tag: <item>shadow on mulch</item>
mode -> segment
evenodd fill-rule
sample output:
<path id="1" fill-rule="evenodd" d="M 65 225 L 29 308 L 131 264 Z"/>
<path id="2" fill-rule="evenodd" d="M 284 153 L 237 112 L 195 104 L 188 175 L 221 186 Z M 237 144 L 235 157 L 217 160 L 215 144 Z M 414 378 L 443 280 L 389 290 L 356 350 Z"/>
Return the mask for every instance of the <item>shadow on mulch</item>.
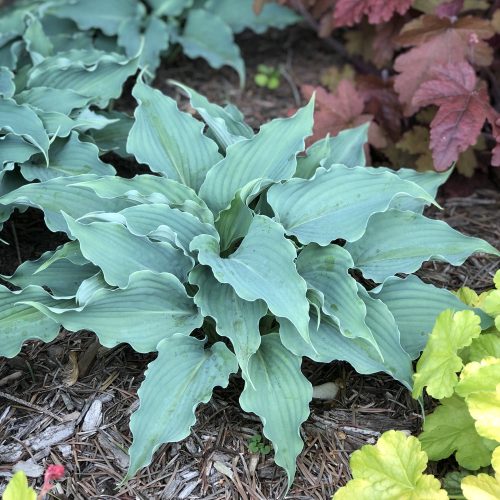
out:
<path id="1" fill-rule="evenodd" d="M 58 499 L 278 499 L 286 487 L 286 475 L 273 463 L 272 454 L 265 456 L 250 454 L 247 440 L 263 431 L 258 418 L 241 410 L 237 404 L 242 382 L 235 376 L 227 389 L 218 389 L 210 402 L 200 407 L 192 434 L 182 442 L 161 447 L 155 455 L 153 463 L 125 485 L 117 486 L 125 474 L 128 462 L 126 451 L 130 444 L 129 417 L 137 406 L 136 392 L 148 363 L 155 355 L 140 355 L 124 344 L 109 350 L 98 345 L 93 334 L 62 332 L 56 340 L 48 344 L 28 341 L 18 357 L 0 362 L 0 486 L 9 477 L 14 463 L 26 460 L 35 484 L 41 485 L 41 465 L 61 462 L 67 469 L 66 477 L 53 492 Z M 364 444 L 373 443 L 384 430 L 401 429 L 417 434 L 422 423 L 419 408 L 406 389 L 384 375 L 361 376 L 345 363 L 318 364 L 305 360 L 303 370 L 314 385 L 334 380 L 342 387 L 336 399 L 328 403 L 312 402 L 310 417 L 301 431 L 306 445 L 297 462 L 297 475 L 288 499 L 325 499 L 350 479 L 348 460 L 350 453 Z M 298 88 L 301 83 L 317 83 L 319 69 L 336 63 L 334 55 L 308 31 L 296 28 L 258 38 L 244 34 L 240 40 L 248 71 L 248 86 L 239 90 L 236 75 L 229 70 L 215 71 L 199 60 L 194 62 L 184 58 L 159 71 L 155 86 L 179 98 L 179 93 L 165 82 L 169 79 L 183 81 L 216 102 L 231 101 L 240 107 L 254 128 L 273 117 L 286 115 L 288 109 L 301 103 Z M 432 216 L 443 219 L 464 233 L 482 237 L 498 248 L 500 244 L 500 193 L 483 189 L 470 197 L 440 200 L 445 211 L 432 210 Z M 16 268 L 18 259 L 34 258 L 62 243 L 65 237 L 45 231 L 39 211 L 14 216 L 0 236 L 12 244 L 0 257 L 0 273 L 9 274 Z M 455 288 L 465 284 L 477 290 L 491 287 L 491 277 L 500 264 L 500 260 L 475 255 L 459 268 L 440 263 L 427 263 L 418 274 L 425 280 L 439 286 Z M 252 84 L 257 64 L 283 67 L 286 77 L 275 93 Z M 118 166 L 120 174 L 129 177 L 135 173 L 136 165 L 125 161 Z M 121 107 L 130 108 L 130 99 L 124 98 Z"/>

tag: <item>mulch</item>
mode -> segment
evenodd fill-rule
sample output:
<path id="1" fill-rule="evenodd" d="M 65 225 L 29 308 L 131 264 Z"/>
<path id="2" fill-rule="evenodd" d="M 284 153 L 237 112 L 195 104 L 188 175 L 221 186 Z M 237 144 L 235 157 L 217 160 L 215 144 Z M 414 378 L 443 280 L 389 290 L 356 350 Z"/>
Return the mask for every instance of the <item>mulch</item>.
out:
<path id="1" fill-rule="evenodd" d="M 0 361 L 0 492 L 16 466 L 29 470 L 33 482 L 40 486 L 43 465 L 60 462 L 66 469 L 66 477 L 54 489 L 54 497 L 61 499 L 279 499 L 286 486 L 285 472 L 274 465 L 272 455 L 251 454 L 248 449 L 248 440 L 263 431 L 258 418 L 241 410 L 237 404 L 242 381 L 235 376 L 227 389 L 217 389 L 212 400 L 198 409 L 196 424 L 191 435 L 181 442 L 162 446 L 155 455 L 153 463 L 126 484 L 120 485 L 128 464 L 126 451 L 130 444 L 129 419 L 137 404 L 136 393 L 147 364 L 155 356 L 138 354 L 124 344 L 108 350 L 96 343 L 94 335 L 88 332 L 71 333 L 63 331 L 55 341 L 48 344 L 29 341 L 17 357 Z M 350 452 L 366 444 L 373 444 L 384 430 L 399 429 L 418 434 L 422 421 L 420 409 L 407 390 L 384 375 L 360 376 L 346 363 L 319 364 L 305 360 L 303 370 L 314 385 L 334 381 L 342 388 L 334 401 L 312 401 L 310 417 L 301 431 L 306 445 L 297 462 L 297 476 L 287 499 L 325 499 L 350 479 L 348 463 Z M 258 38 L 243 34 L 241 43 L 248 70 L 248 85 L 241 91 L 236 77 L 230 70 L 214 71 L 203 62 L 183 58 L 159 72 L 155 85 L 171 95 L 179 95 L 167 82 L 168 78 L 183 81 L 220 104 L 230 100 L 242 109 L 253 127 L 274 117 L 286 115 L 289 109 L 301 103 L 297 92 L 301 83 L 318 82 L 318 70 L 336 62 L 330 50 L 306 30 L 293 29 Z M 439 199 L 443 211 L 432 210 L 432 216 L 445 220 L 453 227 L 467 234 L 483 238 L 500 248 L 500 193 L 486 183 L 471 196 Z M 37 211 L 13 217 L 0 236 L 13 244 L 0 254 L 0 274 L 10 274 L 20 259 L 34 258 L 61 243 L 62 238 L 41 229 L 42 219 Z M 475 255 L 458 268 L 441 263 L 428 263 L 417 273 L 426 281 L 451 289 L 466 285 L 479 291 L 490 287 L 493 274 L 500 266 L 500 260 Z M 283 67 L 287 76 L 276 92 L 258 88 L 251 82 L 259 63 Z"/>

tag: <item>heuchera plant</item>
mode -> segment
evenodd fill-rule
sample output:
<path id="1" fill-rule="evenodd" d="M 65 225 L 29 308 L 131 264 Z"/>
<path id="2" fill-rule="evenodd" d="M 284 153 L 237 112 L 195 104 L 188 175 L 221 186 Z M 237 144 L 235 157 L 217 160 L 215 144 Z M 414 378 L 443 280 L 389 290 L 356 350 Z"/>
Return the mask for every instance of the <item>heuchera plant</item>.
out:
<path id="1" fill-rule="evenodd" d="M 330 39 L 331 44 L 348 64 L 343 70 L 333 69 L 324 74 L 324 83 L 332 92 L 319 88 L 317 133 L 322 136 L 327 131 L 333 134 L 351 124 L 374 120 L 369 142 L 396 165 L 403 163 L 422 169 L 446 170 L 457 161 L 460 172 L 470 176 L 478 164 L 473 151 L 491 149 L 491 165 L 500 167 L 500 132 L 499 95 L 497 90 L 498 66 L 494 61 L 494 50 L 498 48 L 500 28 L 500 11 L 498 2 L 447 0 L 406 0 L 402 1 L 356 0 L 289 0 L 280 2 L 295 7 L 318 31 L 320 36 L 327 37 L 335 30 L 335 39 Z M 307 99 L 314 88 L 306 85 L 301 89 Z M 343 34 L 346 44 L 337 42 Z M 256 0 L 257 10 L 264 2 Z M 355 59 L 361 54 L 363 61 Z"/>
<path id="2" fill-rule="evenodd" d="M 139 80 L 132 91 L 138 103 L 126 150 L 157 175 L 138 175 L 132 179 L 92 174 L 55 178 L 19 187 L 0 197 L 0 206 L 41 208 L 49 230 L 66 232 L 71 241 L 33 261 L 24 262 L 7 281 L 18 289 L 0 288 L 0 355 L 15 356 L 26 339 L 53 340 L 63 325 L 68 331 L 93 330 L 102 344 L 109 347 L 126 342 L 139 352 L 158 352 L 139 390 L 140 406 L 131 419 L 132 441 L 128 479 L 149 463 L 160 444 L 185 439 L 194 423 L 196 406 L 209 400 L 215 386 L 227 387 L 230 375 L 240 373 L 244 383 L 240 406 L 262 418 L 264 435 L 272 442 L 276 463 L 286 470 L 290 487 L 295 473 L 295 461 L 303 446 L 298 429 L 308 416 L 313 387 L 300 370 L 303 356 L 319 361 L 346 360 L 360 373 L 386 372 L 410 389 L 413 385 L 412 362 L 424 347 L 435 318 L 444 309 L 473 310 L 450 292 L 426 284 L 412 274 L 426 260 L 442 260 L 458 265 L 475 251 L 500 255 L 491 245 L 477 238 L 465 237 L 442 222 L 422 216 L 424 206 L 433 203 L 437 188 L 448 174 L 366 167 L 363 146 L 368 137 L 365 125 L 313 143 L 304 154 L 304 145 L 313 128 L 313 99 L 290 118 L 272 120 L 254 133 L 234 106 L 223 108 L 182 85 L 204 123 L 178 109 L 175 101 Z M 494 322 L 488 315 L 478 310 L 486 328 Z"/>
<path id="3" fill-rule="evenodd" d="M 494 325 L 482 331 L 480 317 L 471 310 L 453 312 L 450 308 L 439 315 L 416 367 L 413 390 L 414 397 L 421 397 L 424 387 L 427 393 L 441 403 L 432 413 L 426 416 L 422 432 L 418 438 L 405 436 L 402 432 L 390 431 L 383 434 L 375 446 L 365 446 L 351 455 L 350 463 L 354 479 L 332 496 L 336 500 L 355 498 L 376 498 L 383 493 L 386 499 L 414 498 L 433 499 L 464 498 L 468 500 L 496 498 L 500 495 L 500 270 L 494 277 L 495 288 L 479 295 L 465 286 L 455 294 L 465 303 L 479 308 L 494 320 Z M 443 479 L 444 491 L 436 477 L 422 474 L 429 459 L 438 460 L 447 458 L 453 454 L 462 468 L 468 471 L 476 471 L 491 464 L 495 473 L 494 477 L 484 473 L 473 475 L 465 471 L 448 473 Z"/>

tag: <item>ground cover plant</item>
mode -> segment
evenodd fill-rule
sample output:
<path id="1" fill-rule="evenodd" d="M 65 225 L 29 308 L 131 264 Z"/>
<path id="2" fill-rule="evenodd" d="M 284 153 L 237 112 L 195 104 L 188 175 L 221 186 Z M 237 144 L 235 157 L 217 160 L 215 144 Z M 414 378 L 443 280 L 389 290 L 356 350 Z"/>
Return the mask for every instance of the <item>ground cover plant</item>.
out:
<path id="1" fill-rule="evenodd" d="M 500 493 L 499 471 L 500 445 L 500 270 L 494 276 L 495 288 L 479 295 L 467 287 L 458 290 L 457 295 L 464 303 L 479 308 L 495 322 L 492 326 L 482 330 L 480 317 L 471 311 L 445 310 L 439 315 L 416 367 L 413 390 L 413 397 L 421 398 L 424 387 L 428 395 L 442 403 L 425 418 L 423 431 L 417 438 L 406 436 L 403 432 L 390 431 L 383 434 L 375 446 L 366 446 L 352 454 L 350 462 L 354 478 L 332 497 L 336 500 L 352 498 L 374 498 L 383 493 L 386 499 L 413 498 L 445 499 L 454 498 L 473 500 L 481 498 L 497 498 Z M 442 484 L 435 477 L 423 473 L 429 459 L 435 461 L 448 458 L 453 454 L 461 470 L 450 472 L 442 479 Z M 493 477 L 487 474 L 490 464 L 493 469 Z"/>
<path id="2" fill-rule="evenodd" d="M 315 90 L 318 97 L 315 135 L 319 137 L 365 122 L 370 122 L 370 143 L 377 151 L 377 159 L 399 165 L 412 166 L 420 170 L 447 170 L 455 161 L 460 172 L 470 177 L 480 164 L 500 165 L 500 123 L 498 86 L 499 72 L 498 49 L 500 37 L 500 6 L 499 2 L 434 0 L 430 1 L 413 0 L 384 2 L 376 0 L 290 0 L 280 2 L 295 7 L 331 46 L 341 58 L 341 64 L 323 71 L 323 87 L 304 85 L 301 90 L 307 99 Z M 257 10 L 266 3 L 258 0 L 254 3 Z"/>
<path id="3" fill-rule="evenodd" d="M 479 309 L 463 303 L 451 292 L 424 283 L 412 274 L 427 260 L 445 260 L 457 266 L 475 251 L 500 255 L 496 249 L 482 240 L 461 235 L 442 222 L 421 215 L 425 206 L 433 203 L 436 190 L 449 174 L 366 167 L 363 147 L 368 137 L 365 125 L 313 143 L 304 154 L 305 141 L 313 131 L 313 99 L 292 117 L 270 121 L 255 134 L 235 107 L 222 108 L 180 83 L 203 122 L 179 110 L 175 101 L 138 79 L 132 93 L 138 104 L 125 149 L 154 173 L 126 179 L 111 175 L 81 174 L 23 184 L 0 197 L 0 206 L 42 209 L 48 229 L 66 233 L 71 241 L 33 261 L 24 262 L 12 276 L 3 276 L 12 288 L 0 287 L 0 355 L 14 357 L 27 339 L 53 340 L 63 325 L 69 331 L 93 330 L 103 345 L 110 347 L 125 342 L 139 352 L 158 352 L 139 391 L 140 406 L 129 422 L 133 437 L 128 478 L 150 462 L 156 449 L 163 443 L 178 441 L 186 437 L 195 421 L 194 408 L 210 399 L 214 386 L 226 386 L 231 375 L 240 374 L 245 384 L 239 401 L 242 408 L 261 417 L 264 435 L 272 444 L 275 461 L 287 471 L 289 488 L 295 473 L 295 460 L 303 445 L 299 429 L 308 416 L 313 387 L 300 370 L 303 356 L 319 362 L 346 360 L 360 373 L 386 372 L 411 390 L 413 386 L 412 362 L 423 349 L 435 318 L 445 308 L 476 310 L 487 329 L 494 321 Z"/>

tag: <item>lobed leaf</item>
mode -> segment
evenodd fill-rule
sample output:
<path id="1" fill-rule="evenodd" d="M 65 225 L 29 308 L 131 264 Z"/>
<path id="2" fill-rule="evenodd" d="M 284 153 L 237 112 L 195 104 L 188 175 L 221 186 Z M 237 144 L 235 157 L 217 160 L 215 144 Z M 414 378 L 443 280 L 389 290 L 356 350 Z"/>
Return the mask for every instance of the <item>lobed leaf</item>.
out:
<path id="1" fill-rule="evenodd" d="M 417 277 L 412 274 L 403 279 L 398 277 L 388 278 L 383 284 L 370 292 L 370 294 L 385 303 L 394 317 L 401 335 L 401 344 L 412 359 L 416 359 L 427 343 L 427 339 L 434 326 L 436 319 L 441 312 L 450 308 L 453 312 L 465 310 L 474 311 L 481 319 L 481 329 L 487 328 L 492 325 L 492 320 L 480 310 L 470 307 L 463 303 L 451 292 L 423 282 Z"/>
<path id="2" fill-rule="evenodd" d="M 418 436 L 423 448 L 431 460 L 437 461 L 448 457 L 455 453 L 455 457 L 460 466 L 470 470 L 476 470 L 490 464 L 492 450 L 499 444 L 494 441 L 483 438 L 477 433 L 474 420 L 470 414 L 464 400 L 455 394 L 450 398 L 441 400 L 441 405 L 431 414 L 426 416 L 422 433 Z"/>
<path id="3" fill-rule="evenodd" d="M 391 430 L 386 432 L 380 437 L 375 445 L 366 445 L 352 454 L 350 460 L 353 479 L 348 482 L 346 486 L 339 489 L 332 498 L 336 500 L 350 500 L 354 498 L 365 500 L 377 498 L 383 498 L 387 500 L 414 500 L 418 499 L 441 500 L 447 500 L 448 496 L 437 478 L 423 473 L 427 466 L 427 457 L 420 444 L 419 440 L 412 436 L 406 436 L 403 432 Z"/>
<path id="4" fill-rule="evenodd" d="M 455 388 L 458 395 L 464 398 L 470 413 L 474 419 L 477 432 L 483 437 L 500 442 L 500 359 L 491 357 L 487 357 L 479 362 L 472 362 L 466 365 L 460 375 L 460 380 Z"/>
<path id="5" fill-rule="evenodd" d="M 452 396 L 458 380 L 457 373 L 463 368 L 463 362 L 458 354 L 459 350 L 471 344 L 472 340 L 481 334 L 480 318 L 471 311 L 459 311 L 454 313 L 449 309 L 441 313 L 438 317 L 417 365 L 414 381 L 413 395 L 416 399 L 421 396 L 424 387 L 426 387 L 427 393 L 436 399 L 440 399 Z"/>

